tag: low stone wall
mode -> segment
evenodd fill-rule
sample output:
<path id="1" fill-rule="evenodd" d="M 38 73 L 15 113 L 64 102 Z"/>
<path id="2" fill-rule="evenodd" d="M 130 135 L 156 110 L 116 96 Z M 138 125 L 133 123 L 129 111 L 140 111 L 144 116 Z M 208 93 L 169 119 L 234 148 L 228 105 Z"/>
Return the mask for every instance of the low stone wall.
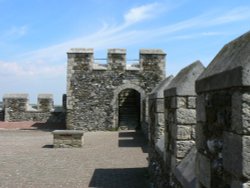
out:
<path id="1" fill-rule="evenodd" d="M 64 123 L 65 121 L 65 110 L 61 109 L 60 111 L 55 111 L 53 101 L 53 96 L 50 94 L 39 94 L 38 97 L 38 101 L 37 108 L 32 108 L 29 104 L 28 94 L 5 94 L 3 98 L 4 120 L 5 121 L 13 122 L 24 121 L 48 122 L 60 123 Z"/>

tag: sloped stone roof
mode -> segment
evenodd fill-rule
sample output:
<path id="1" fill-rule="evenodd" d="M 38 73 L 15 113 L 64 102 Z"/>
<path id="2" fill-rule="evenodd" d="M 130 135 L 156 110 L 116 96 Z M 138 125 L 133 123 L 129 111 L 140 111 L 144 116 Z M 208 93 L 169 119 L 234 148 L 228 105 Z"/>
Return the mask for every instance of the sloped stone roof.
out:
<path id="1" fill-rule="evenodd" d="M 161 81 L 152 91 L 149 95 L 150 98 L 163 98 L 164 96 L 164 91 L 170 83 L 174 77 L 173 75 L 170 76 Z"/>
<path id="2" fill-rule="evenodd" d="M 179 72 L 174 78 L 168 86 L 164 92 L 165 97 L 166 96 L 185 95 L 196 95 L 195 90 L 195 81 L 205 69 L 201 62 L 199 61 L 195 61 L 195 62 L 186 67 Z"/>
<path id="3" fill-rule="evenodd" d="M 197 80 L 196 87 L 196 91 L 199 92 L 210 90 L 213 90 L 238 86 L 250 86 L 250 32 L 248 32 L 243 35 L 225 45 L 208 66 L 204 72 L 200 76 Z"/>

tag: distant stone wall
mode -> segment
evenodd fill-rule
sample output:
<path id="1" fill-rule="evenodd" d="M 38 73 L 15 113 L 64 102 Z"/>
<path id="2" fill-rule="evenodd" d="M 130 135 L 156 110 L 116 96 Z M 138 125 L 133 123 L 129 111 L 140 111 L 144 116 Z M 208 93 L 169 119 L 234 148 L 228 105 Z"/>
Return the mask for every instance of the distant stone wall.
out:
<path id="1" fill-rule="evenodd" d="M 126 89 L 132 89 L 136 91 L 140 94 L 140 102 L 141 106 L 140 111 L 140 117 L 141 125 L 147 125 L 143 123 L 143 100 L 145 99 L 145 95 L 151 92 L 154 87 L 165 77 L 165 53 L 160 50 L 140 50 L 140 65 L 130 66 L 126 65 L 126 49 L 108 49 L 108 65 L 99 65 L 94 63 L 94 55 L 93 49 L 72 49 L 68 54 L 67 92 L 67 129 L 81 129 L 89 131 L 94 130 L 113 130 L 118 128 L 119 108 L 119 93 Z"/>
<path id="2" fill-rule="evenodd" d="M 29 104 L 28 94 L 5 94 L 3 98 L 4 121 L 14 122 L 23 121 L 49 122 L 55 122 L 59 123 L 65 121 L 65 113 L 62 109 L 62 111 L 56 111 L 54 110 L 53 97 L 51 94 L 39 94 L 38 97 L 38 101 L 37 108 L 32 108 Z"/>

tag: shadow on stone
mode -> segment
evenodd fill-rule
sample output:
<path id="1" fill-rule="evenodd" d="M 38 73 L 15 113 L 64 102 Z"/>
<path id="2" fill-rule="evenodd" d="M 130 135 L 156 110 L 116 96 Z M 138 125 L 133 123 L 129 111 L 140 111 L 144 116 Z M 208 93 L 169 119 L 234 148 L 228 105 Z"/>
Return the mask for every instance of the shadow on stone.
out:
<path id="1" fill-rule="evenodd" d="M 32 125 L 32 129 L 33 128 L 44 131 L 49 131 L 58 130 L 62 130 L 66 129 L 66 125 L 63 123 L 50 123 L 44 122 L 46 123 L 35 123 Z"/>
<path id="2" fill-rule="evenodd" d="M 45 145 L 41 148 L 53 148 L 53 145 L 49 144 L 51 145 Z"/>
<path id="3" fill-rule="evenodd" d="M 120 147 L 141 147 L 141 148 L 144 153 L 148 153 L 148 148 L 147 141 L 144 136 L 142 132 L 140 131 L 133 132 L 129 131 L 127 132 L 119 132 L 119 136 L 118 145 Z"/>
<path id="4" fill-rule="evenodd" d="M 148 177 L 147 168 L 123 168 L 119 169 L 95 169 L 94 173 L 91 180 L 89 184 L 89 187 L 111 188 L 149 188 Z"/>

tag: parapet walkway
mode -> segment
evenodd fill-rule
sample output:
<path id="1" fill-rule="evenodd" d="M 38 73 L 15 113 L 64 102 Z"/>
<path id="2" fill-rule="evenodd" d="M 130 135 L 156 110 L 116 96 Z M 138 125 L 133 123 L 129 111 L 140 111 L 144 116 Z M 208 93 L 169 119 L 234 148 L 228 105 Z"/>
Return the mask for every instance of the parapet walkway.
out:
<path id="1" fill-rule="evenodd" d="M 141 133 L 132 131 L 126 132 L 97 132 L 85 133 L 85 143 L 83 148 L 76 148 L 72 149 L 64 148 L 56 149 L 52 148 L 53 137 L 50 131 L 34 130 L 14 130 L 0 129 L 0 188 L 44 188 L 51 187 L 55 188 L 59 187 L 68 188 L 85 188 L 89 187 L 108 188 L 148 188 L 148 180 L 147 168 L 147 151 L 146 142 Z"/>

